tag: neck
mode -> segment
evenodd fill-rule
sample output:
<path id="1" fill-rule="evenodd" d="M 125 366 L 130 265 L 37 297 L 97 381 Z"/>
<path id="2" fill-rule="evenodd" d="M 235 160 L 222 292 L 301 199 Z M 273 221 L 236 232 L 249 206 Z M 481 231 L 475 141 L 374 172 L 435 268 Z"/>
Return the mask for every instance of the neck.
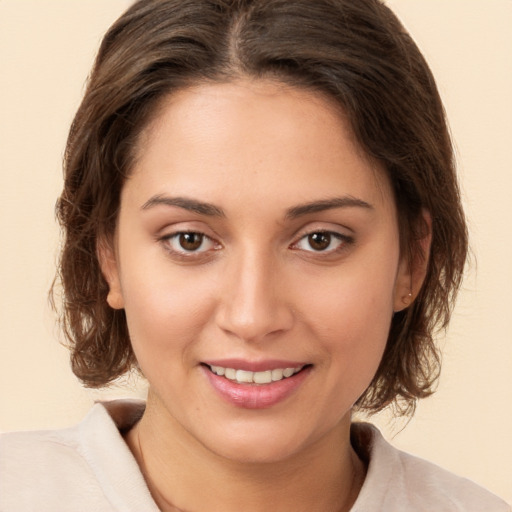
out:
<path id="1" fill-rule="evenodd" d="M 266 511 L 270 508 L 282 511 L 348 511 L 356 499 L 364 479 L 365 468 L 350 445 L 350 419 L 343 421 L 333 430 L 320 439 L 285 460 L 269 463 L 237 461 L 225 458 L 209 450 L 169 417 L 153 413 L 150 399 L 143 418 L 127 435 L 126 440 L 141 468 L 153 498 L 162 511 L 203 512 L 226 512 L 242 510 L 249 512 Z"/>

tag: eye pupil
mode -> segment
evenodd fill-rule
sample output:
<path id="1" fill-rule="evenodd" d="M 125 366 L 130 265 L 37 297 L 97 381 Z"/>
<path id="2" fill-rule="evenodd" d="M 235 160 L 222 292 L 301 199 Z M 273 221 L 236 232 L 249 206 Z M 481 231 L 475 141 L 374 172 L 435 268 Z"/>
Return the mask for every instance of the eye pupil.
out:
<path id="1" fill-rule="evenodd" d="M 181 233 L 179 237 L 179 243 L 181 247 L 185 250 L 190 251 L 198 250 L 201 246 L 203 241 L 203 235 L 199 233 Z"/>
<path id="2" fill-rule="evenodd" d="M 328 248 L 331 242 L 331 235 L 328 233 L 323 233 L 319 232 L 317 233 L 313 233 L 308 236 L 308 241 L 310 245 L 314 250 L 319 251 L 324 250 Z"/>

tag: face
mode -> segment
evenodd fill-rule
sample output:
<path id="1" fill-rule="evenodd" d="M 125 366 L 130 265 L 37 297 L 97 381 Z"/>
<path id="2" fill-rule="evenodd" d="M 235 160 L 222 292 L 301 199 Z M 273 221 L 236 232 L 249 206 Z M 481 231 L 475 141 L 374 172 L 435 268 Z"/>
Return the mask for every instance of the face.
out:
<path id="1" fill-rule="evenodd" d="M 114 252 L 101 255 L 103 271 L 110 285 L 109 304 L 115 308 L 125 308 L 131 340 L 140 367 L 150 384 L 149 406 L 172 431 L 185 433 L 208 449 L 224 457 L 248 460 L 281 460 L 337 434 L 349 424 L 351 407 L 371 382 L 383 354 L 393 312 L 403 307 L 402 298 L 408 293 L 411 279 L 400 259 L 397 215 L 391 189 L 384 172 L 365 158 L 357 148 L 341 112 L 323 96 L 269 82 L 203 85 L 176 93 L 166 100 L 159 114 L 142 135 L 133 172 L 123 188 Z"/>

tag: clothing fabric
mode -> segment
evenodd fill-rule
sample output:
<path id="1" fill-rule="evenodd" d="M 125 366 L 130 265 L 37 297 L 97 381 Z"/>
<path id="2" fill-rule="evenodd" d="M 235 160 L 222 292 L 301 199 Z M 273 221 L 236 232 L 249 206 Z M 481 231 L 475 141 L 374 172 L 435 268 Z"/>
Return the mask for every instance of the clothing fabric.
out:
<path id="1" fill-rule="evenodd" d="M 94 406 L 85 419 L 77 426 L 63 430 L 11 433 L 0 435 L 0 512 L 158 512 L 158 508 L 151 496 L 140 470 L 122 435 L 138 421 L 144 411 L 144 401 L 120 400 Z M 430 463 L 397 450 L 387 443 L 377 429 L 369 424 L 355 423 L 352 427 L 352 442 L 357 452 L 369 463 L 367 475 L 359 496 L 350 512 L 511 512 L 511 508 L 502 500 L 470 481 L 456 476 Z"/>

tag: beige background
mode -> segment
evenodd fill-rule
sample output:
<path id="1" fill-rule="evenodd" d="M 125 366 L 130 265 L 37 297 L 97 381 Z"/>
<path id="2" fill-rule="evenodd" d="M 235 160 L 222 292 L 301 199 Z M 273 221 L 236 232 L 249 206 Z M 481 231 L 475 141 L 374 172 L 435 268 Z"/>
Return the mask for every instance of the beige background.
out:
<path id="1" fill-rule="evenodd" d="M 415 417 L 401 433 L 404 422 L 390 423 L 386 414 L 376 420 L 396 445 L 477 481 L 512 502 L 512 286 L 512 0 L 389 0 L 424 52 L 433 69 L 446 104 L 456 144 L 465 204 L 469 220 L 476 263 L 469 270 L 449 333 L 444 341 L 444 371 L 438 394 L 420 405 Z M 0 0 L 0 430 L 58 427 L 78 421 L 96 398 L 124 395 L 144 396 L 144 385 L 133 380 L 121 389 L 91 392 L 83 390 L 69 371 L 66 352 L 59 344 L 54 318 L 47 305 L 46 294 L 53 277 L 59 234 L 53 218 L 53 206 L 61 184 L 61 160 L 67 129 L 80 100 L 86 76 L 103 32 L 130 2 L 126 0 Z"/>

